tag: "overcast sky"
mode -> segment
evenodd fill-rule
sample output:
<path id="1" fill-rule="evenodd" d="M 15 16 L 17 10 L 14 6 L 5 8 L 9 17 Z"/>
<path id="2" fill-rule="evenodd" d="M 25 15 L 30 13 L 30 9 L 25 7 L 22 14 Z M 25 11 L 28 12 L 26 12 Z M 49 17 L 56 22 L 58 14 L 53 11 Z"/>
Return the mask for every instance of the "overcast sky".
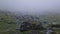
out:
<path id="1" fill-rule="evenodd" d="M 56 10 L 60 11 L 60 0 L 0 0 L 0 9 L 5 10 L 17 11 L 26 12 L 42 12 L 47 11 L 51 11 L 54 10 L 52 11 Z"/>

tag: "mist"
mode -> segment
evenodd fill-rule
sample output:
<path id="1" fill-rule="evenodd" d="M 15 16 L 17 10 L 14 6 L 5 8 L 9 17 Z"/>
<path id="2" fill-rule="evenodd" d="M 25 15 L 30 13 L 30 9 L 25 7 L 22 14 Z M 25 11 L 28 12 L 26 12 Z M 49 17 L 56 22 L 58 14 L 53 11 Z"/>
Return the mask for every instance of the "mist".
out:
<path id="1" fill-rule="evenodd" d="M 6 10 L 16 12 L 28 13 L 32 13 L 30 14 L 34 13 L 36 14 L 37 13 L 51 12 L 60 12 L 60 0 L 0 0 L 0 10 Z"/>

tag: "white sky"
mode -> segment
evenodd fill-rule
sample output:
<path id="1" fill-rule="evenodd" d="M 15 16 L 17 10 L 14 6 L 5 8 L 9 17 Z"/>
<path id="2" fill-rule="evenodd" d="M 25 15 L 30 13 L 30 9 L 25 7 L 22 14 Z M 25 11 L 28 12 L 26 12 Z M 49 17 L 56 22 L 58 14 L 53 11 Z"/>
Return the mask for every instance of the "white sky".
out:
<path id="1" fill-rule="evenodd" d="M 60 0 L 0 0 L 0 9 L 5 10 L 17 11 L 26 12 L 41 12 L 44 11 L 42 12 L 47 11 L 56 10 L 60 11 Z"/>

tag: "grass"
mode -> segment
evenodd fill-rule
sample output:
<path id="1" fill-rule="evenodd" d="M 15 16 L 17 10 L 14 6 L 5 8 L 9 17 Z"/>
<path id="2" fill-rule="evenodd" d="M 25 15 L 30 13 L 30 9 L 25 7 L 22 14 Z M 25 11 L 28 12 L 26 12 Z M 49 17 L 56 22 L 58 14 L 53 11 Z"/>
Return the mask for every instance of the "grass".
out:
<path id="1" fill-rule="evenodd" d="M 12 15 L 6 15 L 2 13 L 0 16 L 0 18 L 4 18 L 2 19 L 4 20 L 0 21 L 0 34 L 30 34 L 28 33 L 32 34 L 30 33 L 34 31 L 34 33 L 37 32 L 43 34 L 45 32 L 41 33 L 40 30 L 31 30 L 23 32 L 21 32 L 18 30 L 16 30 L 16 26 L 17 28 L 16 23 L 15 25 L 13 21 L 15 20 L 10 16 Z M 45 18 L 47 17 L 47 22 L 46 26 L 45 27 L 49 25 L 49 22 L 50 24 L 53 23 L 53 18 L 56 19 L 56 23 L 60 24 L 60 16 L 59 15 L 57 16 L 56 14 L 56 16 L 52 18 L 52 16 L 48 16 L 50 15 L 43 17 L 41 17 L 43 16 L 39 17 L 41 21 L 42 21 L 46 20 Z M 57 34 L 60 34 L 60 29 L 54 29 L 55 32 L 57 32 Z M 32 22 L 37 25 L 40 23 L 36 22 Z M 8 25 L 7 23 L 10 22 L 12 23 Z M 21 24 L 20 22 L 20 24 L 19 27 Z"/>

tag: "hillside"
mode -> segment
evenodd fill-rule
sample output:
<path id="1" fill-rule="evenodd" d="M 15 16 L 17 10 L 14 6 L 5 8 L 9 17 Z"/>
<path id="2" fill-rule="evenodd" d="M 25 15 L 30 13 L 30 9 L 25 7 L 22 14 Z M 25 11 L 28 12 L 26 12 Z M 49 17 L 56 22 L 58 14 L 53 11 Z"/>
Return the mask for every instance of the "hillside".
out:
<path id="1" fill-rule="evenodd" d="M 14 20 L 13 15 L 14 17 L 14 14 L 8 11 L 0 11 L 0 32 L 2 32 L 6 31 L 10 29 L 14 29 L 15 27 L 15 23 L 13 22 Z"/>
<path id="2" fill-rule="evenodd" d="M 10 34 L 8 33 L 15 34 L 16 33 L 21 34 L 19 33 L 23 34 L 18 30 L 16 29 L 20 29 L 20 27 L 24 21 L 29 22 L 33 24 L 34 24 L 38 25 L 40 21 L 41 22 L 45 22 L 47 23 L 43 26 L 46 27 L 50 24 L 60 24 L 60 14 L 58 13 L 49 13 L 42 15 L 25 15 L 17 14 L 13 12 L 7 11 L 1 11 L 0 9 L 0 34 Z M 28 32 L 30 32 L 29 30 Z M 27 33 L 27 32 L 26 31 L 26 33 Z"/>

